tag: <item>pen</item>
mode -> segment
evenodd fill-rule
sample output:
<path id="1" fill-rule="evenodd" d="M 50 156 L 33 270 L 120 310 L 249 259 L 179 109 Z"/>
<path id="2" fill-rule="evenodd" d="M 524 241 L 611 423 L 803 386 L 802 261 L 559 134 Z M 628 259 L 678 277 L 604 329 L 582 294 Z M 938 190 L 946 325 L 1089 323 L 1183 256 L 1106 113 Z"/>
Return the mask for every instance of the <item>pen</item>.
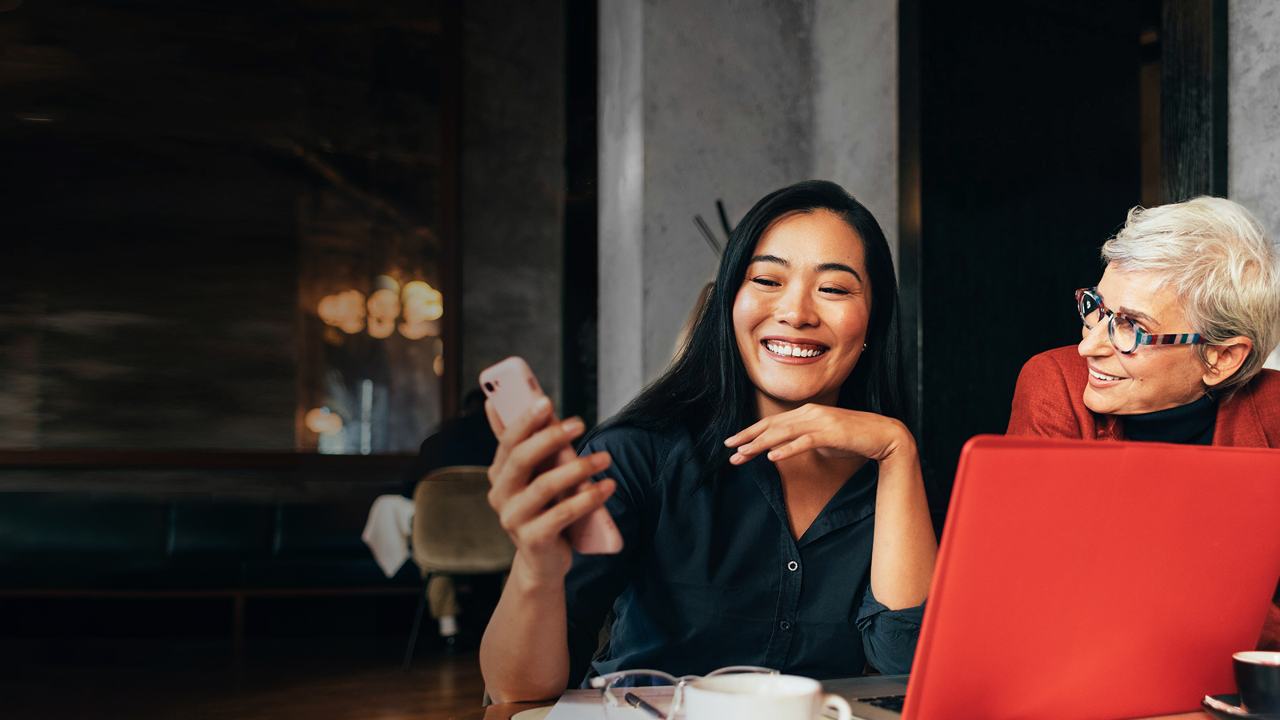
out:
<path id="1" fill-rule="evenodd" d="M 659 720 L 666 720 L 666 715 L 633 693 L 627 692 L 624 696 L 624 700 L 633 707 L 644 711 L 648 713 Z"/>

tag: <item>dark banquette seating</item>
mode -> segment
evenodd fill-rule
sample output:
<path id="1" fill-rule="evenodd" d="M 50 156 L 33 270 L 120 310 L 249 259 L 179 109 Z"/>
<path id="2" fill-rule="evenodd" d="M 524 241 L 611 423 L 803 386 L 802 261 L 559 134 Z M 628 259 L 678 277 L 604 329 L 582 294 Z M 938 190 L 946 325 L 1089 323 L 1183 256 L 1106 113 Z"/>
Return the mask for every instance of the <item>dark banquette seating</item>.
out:
<path id="1" fill-rule="evenodd" d="M 237 632 L 244 599 L 256 595 L 390 593 L 416 593 L 420 577 L 410 562 L 391 580 L 383 575 L 360 538 L 369 507 L 376 495 L 400 492 L 401 475 L 411 456 L 326 456 L 286 453 L 76 451 L 0 451 L 0 595 L 152 594 L 223 595 L 236 599 Z"/>

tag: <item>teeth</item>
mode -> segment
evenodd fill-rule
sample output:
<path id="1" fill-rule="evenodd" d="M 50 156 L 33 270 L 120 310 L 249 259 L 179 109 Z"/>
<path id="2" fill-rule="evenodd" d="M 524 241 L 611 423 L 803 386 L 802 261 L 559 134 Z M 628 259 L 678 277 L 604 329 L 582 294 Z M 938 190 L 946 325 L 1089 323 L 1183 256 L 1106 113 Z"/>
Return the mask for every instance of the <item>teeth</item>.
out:
<path id="1" fill-rule="evenodd" d="M 771 352 L 778 355 L 804 358 L 813 357 L 823 354 L 825 350 L 813 348 L 804 348 L 787 343 L 776 341 L 767 341 L 765 344 L 767 349 Z"/>
<path id="2" fill-rule="evenodd" d="M 1090 375 L 1100 380 L 1105 381 L 1109 381 L 1123 379 L 1121 378 L 1112 376 L 1104 375 L 1093 370 L 1089 370 Z"/>

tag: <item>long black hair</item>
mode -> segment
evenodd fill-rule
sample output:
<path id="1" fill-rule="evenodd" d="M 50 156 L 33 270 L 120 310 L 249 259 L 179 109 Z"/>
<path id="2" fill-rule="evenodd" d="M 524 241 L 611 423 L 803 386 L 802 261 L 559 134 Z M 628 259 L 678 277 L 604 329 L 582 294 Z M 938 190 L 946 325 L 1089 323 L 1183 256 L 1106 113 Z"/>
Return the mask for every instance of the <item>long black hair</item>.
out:
<path id="1" fill-rule="evenodd" d="M 738 351 L 733 322 L 733 305 L 760 237 L 777 220 L 787 214 L 828 210 L 840 216 L 861 238 L 872 293 L 867 346 L 840 391 L 837 406 L 877 413 L 908 423 L 901 365 L 897 289 L 889 246 L 879 225 L 870 211 L 834 182 L 810 180 L 774 191 L 755 204 L 733 231 L 721 260 L 714 286 L 684 348 L 668 370 L 598 430 L 624 424 L 657 431 L 683 425 L 693 438 L 696 457 L 708 459 L 707 475 L 716 475 L 732 451 L 723 446 L 723 440 L 758 420 L 757 394 Z"/>

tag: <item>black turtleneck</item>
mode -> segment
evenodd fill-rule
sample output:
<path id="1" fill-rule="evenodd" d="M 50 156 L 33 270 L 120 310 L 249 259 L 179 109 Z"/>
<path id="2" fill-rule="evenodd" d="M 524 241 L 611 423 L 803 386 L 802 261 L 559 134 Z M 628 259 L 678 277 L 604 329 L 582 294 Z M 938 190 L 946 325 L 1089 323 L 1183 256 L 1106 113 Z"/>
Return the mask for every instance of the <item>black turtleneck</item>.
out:
<path id="1" fill-rule="evenodd" d="M 1207 445 L 1212 444 L 1218 402 L 1208 394 L 1190 403 L 1176 407 L 1149 413 L 1123 416 L 1123 436 L 1128 440 Z"/>

